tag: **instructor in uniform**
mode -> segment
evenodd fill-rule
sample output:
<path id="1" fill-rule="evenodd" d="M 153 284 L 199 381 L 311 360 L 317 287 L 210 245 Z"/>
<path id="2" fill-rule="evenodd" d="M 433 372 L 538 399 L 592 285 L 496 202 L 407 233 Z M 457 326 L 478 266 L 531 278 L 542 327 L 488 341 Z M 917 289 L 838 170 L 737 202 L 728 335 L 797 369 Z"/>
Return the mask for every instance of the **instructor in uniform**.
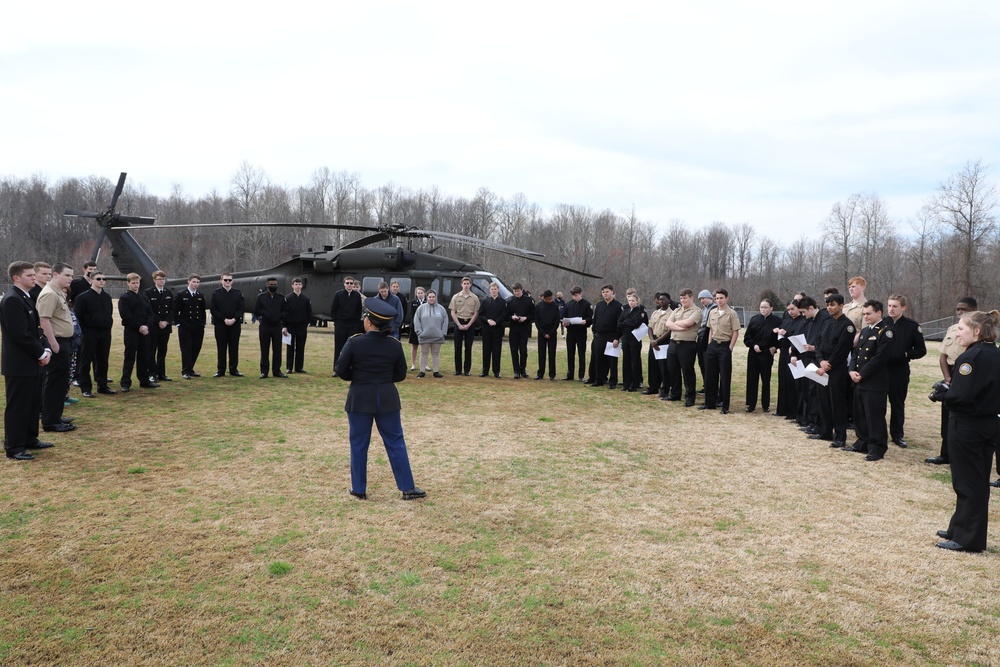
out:
<path id="1" fill-rule="evenodd" d="M 401 404 L 394 383 L 405 380 L 407 371 L 405 355 L 400 342 L 392 337 L 392 321 L 397 311 L 390 305 L 377 299 L 368 299 L 362 319 L 364 333 L 353 336 L 347 341 L 335 366 L 337 376 L 351 382 L 345 405 L 350 429 L 352 495 L 360 499 L 367 499 L 367 460 L 373 421 L 377 427 L 384 444 L 397 487 L 402 493 L 402 500 L 411 500 L 425 497 L 427 493 L 415 486 L 404 439 L 400 417 Z"/>

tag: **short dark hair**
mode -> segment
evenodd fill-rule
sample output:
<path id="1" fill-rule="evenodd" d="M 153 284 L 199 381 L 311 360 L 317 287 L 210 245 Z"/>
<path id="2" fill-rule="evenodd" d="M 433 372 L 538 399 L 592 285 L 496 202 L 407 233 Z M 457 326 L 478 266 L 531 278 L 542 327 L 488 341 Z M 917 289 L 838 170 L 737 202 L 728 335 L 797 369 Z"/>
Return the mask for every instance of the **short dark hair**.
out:
<path id="1" fill-rule="evenodd" d="M 761 298 L 761 303 L 767 303 L 772 309 L 774 306 L 774 304 L 771 298 L 766 297 L 762 299 Z"/>
<path id="2" fill-rule="evenodd" d="M 291 284 L 302 284 L 303 280 L 299 277 L 294 277 L 291 282 Z"/>
<path id="3" fill-rule="evenodd" d="M 614 292 L 614 288 L 612 284 L 608 283 L 603 285 L 602 285 L 601 289 L 602 291 L 606 289 L 610 290 L 610 291 Z"/>
<path id="4" fill-rule="evenodd" d="M 523 285 L 519 282 L 515 282 L 512 286 L 512 290 L 523 290 Z"/>
<path id="5" fill-rule="evenodd" d="M 693 296 L 693 290 L 689 288 L 684 288 L 679 292 L 679 296 L 683 297 L 684 296 Z"/>
<path id="6" fill-rule="evenodd" d="M 865 302 L 862 307 L 871 307 L 874 312 L 883 312 L 883 305 L 881 301 L 870 299 Z"/>
<path id="7" fill-rule="evenodd" d="M 196 274 L 190 274 L 187 279 L 188 282 L 193 279 L 197 279 L 200 283 L 201 278 L 200 275 Z"/>
<path id="8" fill-rule="evenodd" d="M 714 294 L 716 295 L 721 294 L 726 297 L 727 297 L 728 299 L 729 295 L 728 291 L 724 288 L 720 288 L 716 290 L 715 290 Z"/>
<path id="9" fill-rule="evenodd" d="M 839 294 L 839 289 L 836 287 L 831 286 L 831 287 L 824 288 L 823 293 L 823 294 L 827 296 L 833 294 Z"/>
<path id="10" fill-rule="evenodd" d="M 277 282 L 277 277 L 273 276 L 269 276 L 271 277 L 267 277 L 265 282 L 268 283 L 274 281 L 272 282 Z"/>
<path id="11" fill-rule="evenodd" d="M 65 263 L 60 262 L 55 264 L 53 268 L 53 274 L 60 274 L 67 269 L 73 270 L 73 267 Z"/>
<path id="12" fill-rule="evenodd" d="M 976 299 L 972 297 L 964 297 L 958 301 L 958 303 L 967 305 L 974 310 L 978 310 L 978 304 Z"/>
<path id="13" fill-rule="evenodd" d="M 20 276 L 28 269 L 34 270 L 34 266 L 32 263 L 23 261 L 14 261 L 8 267 L 8 275 L 11 280 L 16 276 Z"/>
<path id="14" fill-rule="evenodd" d="M 582 293 L 583 289 L 579 285 L 575 285 L 571 287 L 570 292 L 572 294 L 578 294 Z"/>
<path id="15" fill-rule="evenodd" d="M 554 293 L 550 290 L 546 289 L 542 294 L 541 296 L 544 298 L 552 297 Z"/>
<path id="16" fill-rule="evenodd" d="M 84 263 L 83 268 L 84 271 L 89 268 L 96 268 L 98 264 L 94 261 L 88 261 Z"/>
<path id="17" fill-rule="evenodd" d="M 836 303 L 840 305 L 843 305 L 845 301 L 843 295 L 836 293 L 832 293 L 826 297 L 825 302 L 828 304 L 832 303 Z"/>
<path id="18" fill-rule="evenodd" d="M 800 302 L 796 305 L 801 309 L 807 309 L 811 307 L 816 308 L 818 305 L 815 299 L 809 296 L 805 296 L 798 300 Z"/>

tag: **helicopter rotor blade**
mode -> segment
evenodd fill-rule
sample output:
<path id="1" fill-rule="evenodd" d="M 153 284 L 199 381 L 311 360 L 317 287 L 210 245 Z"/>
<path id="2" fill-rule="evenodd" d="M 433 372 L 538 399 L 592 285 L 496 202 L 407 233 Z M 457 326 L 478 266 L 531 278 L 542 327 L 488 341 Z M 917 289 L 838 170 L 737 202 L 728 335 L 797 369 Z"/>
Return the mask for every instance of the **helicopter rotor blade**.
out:
<path id="1" fill-rule="evenodd" d="M 121 172 L 120 177 L 118 182 L 109 207 L 110 212 L 114 210 L 117 202 L 123 190 L 124 185 L 126 178 L 126 172 Z"/>
<path id="2" fill-rule="evenodd" d="M 414 229 L 407 232 L 406 236 L 428 238 L 433 238 L 450 241 L 462 244 L 476 246 L 508 253 L 514 255 L 528 257 L 544 257 L 544 254 L 518 248 L 497 242 L 445 232 L 441 232 L 430 230 L 422 230 Z"/>
<path id="3" fill-rule="evenodd" d="M 344 245 L 340 247 L 340 250 L 357 249 L 380 242 L 388 240 L 392 237 L 383 233 L 378 233 L 376 234 L 370 235 Z"/>
<path id="4" fill-rule="evenodd" d="M 106 237 L 107 232 L 108 228 L 106 225 L 102 225 L 101 230 L 95 245 L 90 261 L 97 262 L 99 257 L 102 246 Z"/>
<path id="5" fill-rule="evenodd" d="M 116 217 L 116 221 L 123 222 L 133 225 L 153 225 L 156 219 L 155 217 L 137 216 L 131 216 L 121 215 Z"/>
<path id="6" fill-rule="evenodd" d="M 379 228 L 370 226 L 358 225 L 346 225 L 327 223 L 238 223 L 181 224 L 159 225 L 148 227 L 148 229 L 181 229 L 208 228 L 263 227 L 277 227 L 337 229 L 356 231 L 379 232 Z"/>
<path id="7" fill-rule="evenodd" d="M 511 252 L 498 248 L 492 248 L 494 251 L 531 261 L 579 275 L 590 278 L 600 279 L 604 277 L 597 275 L 574 269 L 558 264 L 540 259 L 536 257 L 522 254 L 515 252 Z"/>
<path id="8" fill-rule="evenodd" d="M 74 217 L 93 218 L 95 219 L 100 217 L 104 214 L 97 212 L 76 210 L 72 209 L 68 209 L 62 214 L 66 217 Z"/>

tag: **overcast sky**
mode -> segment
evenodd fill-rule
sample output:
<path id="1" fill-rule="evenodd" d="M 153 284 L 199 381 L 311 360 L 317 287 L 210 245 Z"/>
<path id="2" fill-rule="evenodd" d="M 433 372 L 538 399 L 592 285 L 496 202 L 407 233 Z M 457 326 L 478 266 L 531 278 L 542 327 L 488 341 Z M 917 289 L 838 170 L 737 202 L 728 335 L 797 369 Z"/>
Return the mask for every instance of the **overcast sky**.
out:
<path id="1" fill-rule="evenodd" d="M 815 235 L 833 203 L 861 190 L 878 192 L 904 226 L 941 181 L 971 159 L 991 164 L 991 180 L 1000 182 L 1000 2 L 870 0 L 829 3 L 759 2 L 409 2 L 78 2 L 57 1 L 6 6 L 0 32 L 0 176 L 105 176 L 114 181 L 121 170 L 153 194 L 167 197 L 175 183 L 190 197 L 229 190 L 232 177 L 244 159 L 289 188 L 307 184 L 316 167 L 356 172 L 369 188 L 391 182 L 412 191 L 436 185 L 446 195 L 471 197 L 482 185 L 506 198 L 519 192 L 546 208 L 565 203 L 623 212 L 634 205 L 641 219 L 661 224 L 678 217 L 696 229 L 715 221 L 748 223 L 780 242 Z"/>

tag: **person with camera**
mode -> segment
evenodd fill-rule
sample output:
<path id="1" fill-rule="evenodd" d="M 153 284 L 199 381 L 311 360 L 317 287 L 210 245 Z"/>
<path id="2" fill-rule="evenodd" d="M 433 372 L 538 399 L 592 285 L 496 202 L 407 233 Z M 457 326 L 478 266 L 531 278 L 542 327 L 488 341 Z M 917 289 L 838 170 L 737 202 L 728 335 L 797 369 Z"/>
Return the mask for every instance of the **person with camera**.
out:
<path id="1" fill-rule="evenodd" d="M 964 314 L 958 323 L 957 334 L 966 351 L 956 359 L 954 373 L 942 400 L 949 410 L 948 441 L 953 487 L 957 497 L 956 508 L 948 528 L 936 534 L 946 541 L 937 543 L 938 548 L 955 551 L 981 552 L 986 549 L 990 488 L 990 475 L 1000 423 L 1000 351 L 996 344 L 1000 322 L 1000 312 L 994 310 L 988 313 L 977 311 Z M 943 381 L 936 386 L 941 389 Z"/>

